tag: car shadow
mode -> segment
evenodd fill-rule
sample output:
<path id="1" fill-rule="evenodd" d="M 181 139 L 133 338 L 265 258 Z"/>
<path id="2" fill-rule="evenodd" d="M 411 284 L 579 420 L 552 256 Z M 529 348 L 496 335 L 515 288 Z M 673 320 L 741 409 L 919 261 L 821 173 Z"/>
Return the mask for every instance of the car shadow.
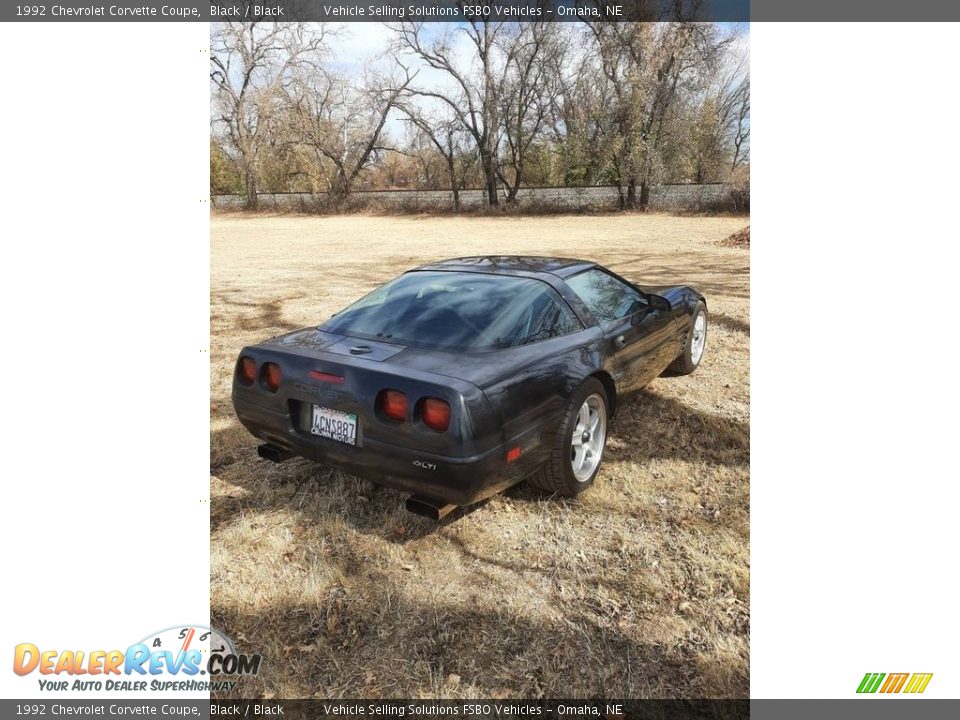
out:
<path id="1" fill-rule="evenodd" d="M 286 677 L 290 696 L 406 698 L 414 688 L 442 697 L 453 689 L 443 683 L 453 674 L 477 688 L 498 688 L 510 697 L 568 697 L 571 677 L 575 677 L 578 692 L 587 697 L 686 697 L 693 688 L 711 688 L 727 697 L 745 697 L 749 689 L 745 649 L 717 654 L 704 640 L 700 631 L 691 628 L 680 643 L 646 631 L 643 619 L 629 609 L 606 606 L 583 597 L 579 602 L 553 603 L 556 612 L 546 614 L 522 608 L 500 606 L 495 597 L 485 597 L 473 574 L 463 574 L 450 589 L 453 596 L 473 595 L 475 602 L 465 604 L 418 592 L 418 578 L 408 575 L 394 577 L 346 548 L 336 562 L 335 574 L 342 580 L 320 597 L 302 600 L 283 596 L 267 605 L 213 606 L 210 623 L 231 637 L 242 637 L 240 651 L 260 653 L 270 675 Z M 233 697 L 260 697 L 271 687 L 262 676 L 244 677 L 232 692 Z M 717 677 L 725 678 L 719 689 Z"/>
<path id="2" fill-rule="evenodd" d="M 338 471 L 332 471 L 305 459 L 295 458 L 276 464 L 257 458 L 256 451 L 257 441 L 251 437 L 211 468 L 211 474 L 237 488 L 211 501 L 211 532 L 215 531 L 245 512 L 252 510 L 265 511 L 286 508 L 307 514 L 310 522 L 321 522 L 335 517 L 362 532 L 373 532 L 392 542 L 403 543 L 423 537 L 452 524 L 486 506 L 489 500 L 456 509 L 439 523 L 410 513 L 405 508 L 407 493 Z M 699 410 L 646 388 L 625 399 L 611 425 L 605 459 L 607 465 L 624 462 L 640 463 L 676 457 L 685 461 L 741 467 L 749 465 L 749 423 Z M 551 497 L 525 482 L 521 482 L 502 493 L 511 500 L 526 503 L 541 502 Z M 236 428 L 226 427 L 212 433 L 211 446 L 223 444 L 218 435 L 231 435 L 236 442 Z M 552 497 L 551 502 L 576 503 L 576 501 Z M 627 429 L 640 428 L 639 434 Z"/>
<path id="3" fill-rule="evenodd" d="M 211 466 L 210 474 L 221 484 L 221 490 L 212 494 L 210 508 L 210 529 L 213 534 L 251 514 L 270 514 L 278 512 L 291 512 L 303 517 L 304 523 L 317 524 L 342 522 L 363 533 L 377 535 L 390 542 L 403 543 L 425 537 L 483 508 L 487 501 L 455 509 L 439 522 L 407 512 L 405 502 L 410 493 L 397 490 L 300 458 L 293 458 L 278 464 L 259 458 L 256 453 L 257 441 L 250 437 L 250 444 L 235 448 L 222 460 Z M 234 441 L 234 429 L 226 428 L 212 434 L 212 445 L 219 442 L 218 435 L 225 434 Z"/>
<path id="4" fill-rule="evenodd" d="M 727 330 L 735 332 L 740 332 L 750 336 L 750 324 L 738 319 L 722 313 L 711 312 L 709 316 L 710 323 L 717 325 Z"/>
<path id="5" fill-rule="evenodd" d="M 263 548 L 263 563 L 288 563 L 259 575 L 254 567 L 232 577 L 230 564 L 221 563 L 211 590 L 211 624 L 240 642 L 242 651 L 263 653 L 265 673 L 241 680 L 234 697 L 259 697 L 282 686 L 288 696 L 402 697 L 416 691 L 438 696 L 455 693 L 444 681 L 455 674 L 470 688 L 493 688 L 510 696 L 564 696 L 575 673 L 577 691 L 595 697 L 681 697 L 700 687 L 734 698 L 748 693 L 747 641 L 717 642 L 711 635 L 747 637 L 750 611 L 742 599 L 718 611 L 708 593 L 717 593 L 716 580 L 697 581 L 697 557 L 657 558 L 663 566 L 676 565 L 661 578 L 638 548 L 629 547 L 623 556 L 603 545 L 596 546 L 598 562 L 577 560 L 571 551 L 542 552 L 534 545 L 515 550 L 513 542 L 483 542 L 475 523 L 461 524 L 475 511 L 490 509 L 483 523 L 496 535 L 511 513 L 543 518 L 535 504 L 555 504 L 542 510 L 560 513 L 559 527 L 591 521 L 590 515 L 610 517 L 614 525 L 636 519 L 616 504 L 546 496 L 524 482 L 504 492 L 507 500 L 496 498 L 456 511 L 439 523 L 412 515 L 403 508 L 407 494 L 296 458 L 278 465 L 257 458 L 255 439 L 238 437 L 235 428 L 217 423 L 212 443 L 234 442 L 229 461 L 215 468 L 217 491 L 211 503 L 211 543 L 221 546 L 239 536 L 258 543 L 269 523 L 282 516 L 282 548 Z M 708 462 L 744 463 L 748 455 L 749 427 L 646 390 L 627 400 L 610 431 L 616 449 L 607 462 L 652 460 L 672 456 Z M 304 583 L 285 589 L 282 578 L 297 562 L 313 573 L 313 557 L 322 571 L 318 595 L 300 597 Z M 506 583 L 530 588 L 531 605 L 503 604 L 493 592 Z M 654 532 L 670 535 L 676 528 L 650 521 Z M 724 526 L 703 524 L 703 533 L 726 533 Z M 708 632 L 692 612 L 701 612 L 713 624 Z M 679 609 L 678 597 L 690 596 L 693 608 Z M 627 439 L 623 433 L 634 426 L 645 431 Z M 529 504 L 528 513 L 510 505 Z"/>
<path id="6" fill-rule="evenodd" d="M 645 388 L 634 395 L 624 399 L 612 424 L 605 461 L 625 461 L 640 462 L 671 457 L 690 462 L 727 465 L 735 467 L 749 465 L 749 422 L 693 408 L 677 400 Z M 629 432 L 628 428 L 640 431 Z"/>

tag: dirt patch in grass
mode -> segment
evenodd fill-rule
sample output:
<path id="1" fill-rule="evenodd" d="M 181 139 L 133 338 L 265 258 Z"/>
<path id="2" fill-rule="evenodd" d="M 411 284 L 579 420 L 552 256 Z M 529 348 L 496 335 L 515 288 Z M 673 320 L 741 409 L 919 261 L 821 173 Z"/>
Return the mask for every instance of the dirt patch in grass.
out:
<path id="1" fill-rule="evenodd" d="M 522 217 L 252 217 L 215 215 L 211 222 L 211 621 L 247 651 L 264 654 L 260 676 L 241 680 L 234 695 L 248 697 L 746 697 L 749 687 L 749 256 L 719 242 L 744 227 L 746 218 L 649 215 Z M 711 322 L 705 359 L 692 377 L 659 379 L 623 405 L 611 428 L 607 457 L 593 488 L 576 500 L 546 498 L 523 484 L 437 524 L 406 513 L 403 494 L 299 459 L 276 466 L 256 458 L 256 441 L 237 424 L 230 402 L 231 373 L 240 347 L 281 332 L 316 323 L 407 268 L 445 257 L 481 254 L 552 254 L 596 260 L 640 283 L 691 282 L 707 294 Z"/>

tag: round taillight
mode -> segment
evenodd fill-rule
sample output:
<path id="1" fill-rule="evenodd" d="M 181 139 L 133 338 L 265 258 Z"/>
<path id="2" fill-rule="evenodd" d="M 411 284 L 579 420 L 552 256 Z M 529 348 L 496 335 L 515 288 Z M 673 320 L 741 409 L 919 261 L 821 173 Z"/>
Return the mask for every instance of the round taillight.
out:
<path id="1" fill-rule="evenodd" d="M 451 414 L 451 409 L 449 403 L 441 399 L 435 398 L 426 398 L 423 402 L 421 410 L 421 417 L 425 425 L 439 432 L 443 432 L 447 430 L 449 426 Z"/>
<path id="2" fill-rule="evenodd" d="M 253 383 L 256 378 L 256 363 L 254 359 L 245 356 L 240 358 L 238 366 L 239 376 L 243 383 L 249 385 Z"/>
<path id="3" fill-rule="evenodd" d="M 271 392 L 276 392 L 280 386 L 281 378 L 281 371 L 279 365 L 269 362 L 264 364 L 261 370 L 261 377 L 264 384 Z"/>
<path id="4" fill-rule="evenodd" d="M 381 411 L 386 417 L 399 422 L 405 422 L 408 410 L 408 403 L 407 396 L 401 391 L 387 389 L 380 392 L 378 404 Z"/>

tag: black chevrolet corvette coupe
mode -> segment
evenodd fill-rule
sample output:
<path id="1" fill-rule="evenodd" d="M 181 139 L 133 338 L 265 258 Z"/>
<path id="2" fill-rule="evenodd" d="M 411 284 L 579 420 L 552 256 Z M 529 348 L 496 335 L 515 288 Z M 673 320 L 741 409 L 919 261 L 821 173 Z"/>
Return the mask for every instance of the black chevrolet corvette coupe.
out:
<path id="1" fill-rule="evenodd" d="M 610 420 L 623 398 L 663 373 L 693 373 L 703 357 L 707 328 L 706 299 L 691 286 L 640 287 L 589 261 L 535 257 L 475 257 L 448 260 L 416 268 L 392 280 L 318 326 L 292 332 L 243 349 L 236 364 L 232 398 L 239 420 L 262 443 L 259 455 L 276 463 L 297 455 L 412 493 L 406 504 L 409 510 L 438 520 L 455 507 L 476 502 L 523 479 L 548 492 L 572 496 L 591 485 L 601 464 Z"/>

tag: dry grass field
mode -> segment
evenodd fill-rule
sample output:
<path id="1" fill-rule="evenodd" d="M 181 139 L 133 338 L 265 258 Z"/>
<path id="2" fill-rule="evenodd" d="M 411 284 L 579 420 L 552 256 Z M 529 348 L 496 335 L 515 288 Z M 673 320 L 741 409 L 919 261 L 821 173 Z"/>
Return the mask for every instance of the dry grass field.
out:
<path id="1" fill-rule="evenodd" d="M 242 650 L 264 654 L 261 675 L 242 680 L 234 694 L 247 697 L 745 697 L 748 692 L 749 592 L 749 250 L 719 242 L 749 224 L 747 218 L 620 214 L 607 216 L 482 217 L 264 216 L 214 215 L 211 220 L 211 623 L 237 640 Z M 439 258 L 480 254 L 563 255 L 595 260 L 640 283 L 694 282 L 707 294 L 711 323 L 704 362 L 693 376 L 659 379 L 623 406 L 613 424 L 604 465 L 594 486 L 576 501 L 545 497 L 523 484 L 438 525 L 404 511 L 404 494 L 297 459 L 278 466 L 256 459 L 256 443 L 235 420 L 230 401 L 231 372 L 241 346 L 322 320 L 404 269 Z"/>

